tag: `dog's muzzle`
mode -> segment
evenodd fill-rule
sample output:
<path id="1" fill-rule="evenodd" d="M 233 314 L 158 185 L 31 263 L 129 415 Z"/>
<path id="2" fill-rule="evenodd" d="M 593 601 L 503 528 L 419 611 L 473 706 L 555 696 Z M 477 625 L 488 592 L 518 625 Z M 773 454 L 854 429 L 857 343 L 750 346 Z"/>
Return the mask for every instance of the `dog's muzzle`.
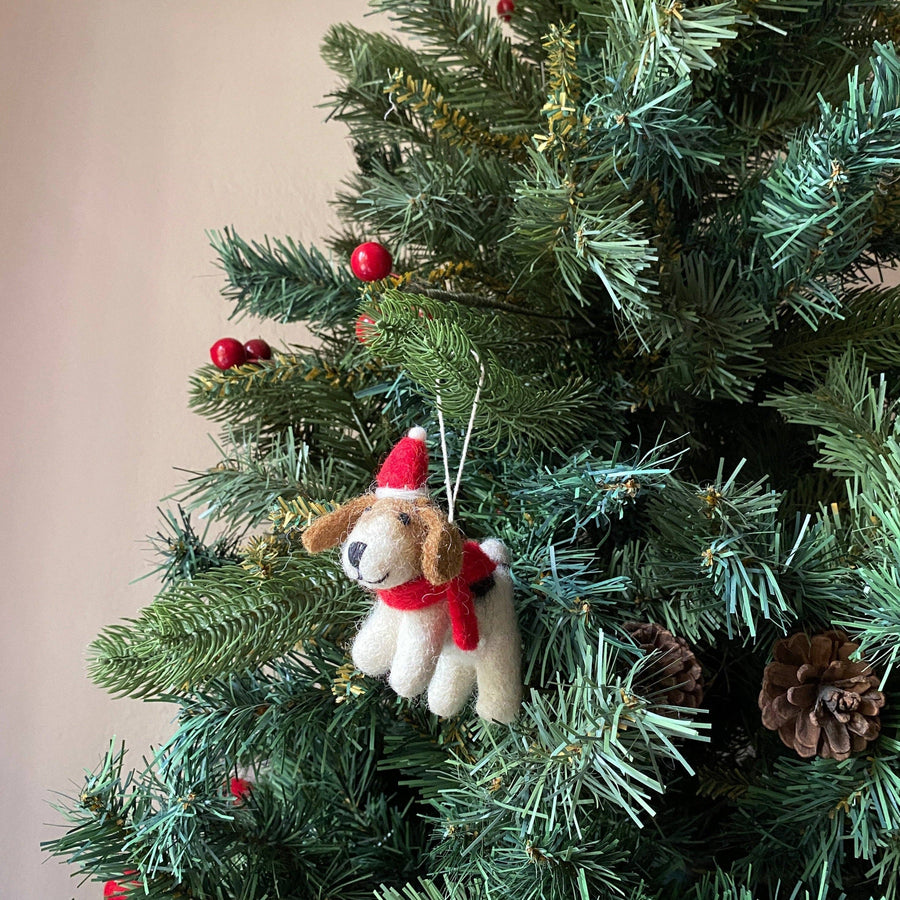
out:
<path id="1" fill-rule="evenodd" d="M 347 557 L 350 564 L 358 570 L 361 559 L 366 548 L 367 544 L 363 542 L 357 541 L 350 543 L 347 549 Z"/>

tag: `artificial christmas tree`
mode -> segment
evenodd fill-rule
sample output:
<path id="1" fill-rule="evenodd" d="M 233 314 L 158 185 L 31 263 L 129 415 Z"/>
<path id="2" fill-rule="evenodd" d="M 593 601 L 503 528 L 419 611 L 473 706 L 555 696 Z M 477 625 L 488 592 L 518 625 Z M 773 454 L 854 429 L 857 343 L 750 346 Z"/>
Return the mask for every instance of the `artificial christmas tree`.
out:
<path id="1" fill-rule="evenodd" d="M 247 242 L 230 229 L 213 236 L 235 313 L 310 324 L 320 344 L 277 351 L 265 365 L 202 368 L 192 379 L 192 406 L 223 428 L 222 459 L 184 485 L 178 502 L 213 516 L 222 534 L 201 549 L 188 520 L 159 568 L 168 575 L 158 598 L 134 620 L 106 627 L 91 647 L 91 676 L 114 694 L 178 703 L 178 729 L 146 766 L 129 771 L 115 747 L 66 810 L 73 828 L 49 847 L 100 882 L 129 875 L 128 896 L 261 898 L 696 898 L 842 897 L 895 899 L 900 858 L 900 691 L 895 666 L 900 628 L 900 450 L 896 417 L 900 370 L 900 291 L 881 280 L 900 250 L 900 3 L 757 0 L 708 4 L 519 0 L 507 25 L 488 2 L 376 0 L 412 43 L 339 25 L 325 39 L 325 58 L 344 80 L 329 102 L 350 131 L 360 169 L 336 203 L 346 225 L 325 254 L 286 238 Z M 507 549 L 521 638 L 523 705 L 510 723 L 477 717 L 473 704 L 443 718 L 355 666 L 349 650 L 370 602 L 333 555 L 306 552 L 303 533 L 366 489 L 392 447 L 418 425 L 437 438 L 430 466 L 435 498 L 475 542 L 497 537 Z M 376 236 L 394 259 L 362 284 L 349 267 L 352 249 Z M 240 770 L 254 786 L 237 803 L 227 787 Z"/>

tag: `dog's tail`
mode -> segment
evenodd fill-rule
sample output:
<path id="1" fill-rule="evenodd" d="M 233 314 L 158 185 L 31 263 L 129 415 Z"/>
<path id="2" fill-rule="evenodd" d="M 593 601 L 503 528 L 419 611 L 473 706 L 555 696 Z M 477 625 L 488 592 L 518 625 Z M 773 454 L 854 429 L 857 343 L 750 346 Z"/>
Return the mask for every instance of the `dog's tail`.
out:
<path id="1" fill-rule="evenodd" d="M 498 565 L 508 566 L 509 557 L 507 548 L 499 539 L 493 538 L 489 538 L 480 543 L 480 548 L 485 554 L 489 558 Z"/>

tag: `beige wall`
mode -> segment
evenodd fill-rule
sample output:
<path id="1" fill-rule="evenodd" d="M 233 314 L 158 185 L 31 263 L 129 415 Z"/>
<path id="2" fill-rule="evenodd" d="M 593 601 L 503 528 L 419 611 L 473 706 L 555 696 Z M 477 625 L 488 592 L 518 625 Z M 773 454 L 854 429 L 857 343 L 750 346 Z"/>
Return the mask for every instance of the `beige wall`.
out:
<path id="1" fill-rule="evenodd" d="M 183 478 L 172 466 L 202 467 L 214 458 L 205 423 L 186 409 L 186 380 L 220 335 L 301 338 L 297 328 L 276 329 L 253 320 L 230 325 L 204 230 L 233 224 L 245 237 L 290 234 L 308 242 L 325 233 L 332 219 L 327 202 L 353 163 L 343 128 L 314 106 L 335 81 L 318 58 L 318 44 L 329 21 L 363 21 L 364 0 L 77 0 L 0 0 L 0 295 L 3 304 L 2 417 L 2 649 L 0 653 L 0 898 L 100 898 L 100 885 L 77 886 L 67 866 L 43 860 L 37 844 L 52 835 L 51 791 L 71 791 L 115 734 L 140 751 L 169 733 L 170 710 L 128 700 L 113 701 L 85 679 L 84 648 L 100 628 L 150 601 L 153 583 L 128 584 L 146 570 L 148 556 L 141 538 L 157 528 L 156 502 Z"/>

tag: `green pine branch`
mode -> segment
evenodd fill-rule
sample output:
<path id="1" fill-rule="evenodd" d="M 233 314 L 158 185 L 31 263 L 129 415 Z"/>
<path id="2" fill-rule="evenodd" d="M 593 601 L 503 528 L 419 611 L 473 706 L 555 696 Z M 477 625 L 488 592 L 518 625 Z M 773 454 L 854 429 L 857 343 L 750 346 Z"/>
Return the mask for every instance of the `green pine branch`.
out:
<path id="1" fill-rule="evenodd" d="M 596 645 L 605 629 L 615 629 L 623 619 L 623 602 L 629 583 L 625 577 L 614 575 L 610 576 L 600 570 L 590 549 L 558 548 L 538 540 L 532 540 L 525 544 L 511 544 L 516 553 L 516 565 L 513 571 L 518 601 L 517 609 L 522 629 L 531 637 L 526 646 L 523 661 L 523 676 L 526 684 L 543 685 L 551 683 L 561 671 L 572 672 L 584 669 L 596 654 Z M 632 610 L 626 606 L 624 616 L 630 617 Z"/>
<path id="2" fill-rule="evenodd" d="M 294 437 L 294 429 L 289 429 L 266 442 L 264 453 L 257 440 L 230 435 L 227 442 L 215 443 L 221 461 L 204 471 L 192 471 L 187 481 L 172 496 L 192 510 L 201 509 L 203 517 L 210 517 L 233 528 L 257 526 L 269 519 L 279 500 L 290 501 L 300 497 L 313 502 L 324 498 L 340 500 L 366 487 L 371 479 L 373 460 L 363 453 L 342 460 Z"/>
<path id="3" fill-rule="evenodd" d="M 726 134 L 715 118 L 711 101 L 697 103 L 693 97 L 694 86 L 689 78 L 658 77 L 645 79 L 633 88 L 623 76 L 611 85 L 597 85 L 601 89 L 585 104 L 585 114 L 589 117 L 587 153 L 586 159 L 602 159 L 610 155 L 620 162 L 620 170 L 624 170 L 632 187 L 641 182 L 652 182 L 670 195 L 683 190 L 693 199 L 698 193 L 694 177 L 725 161 Z"/>
<path id="4" fill-rule="evenodd" d="M 900 492 L 900 448 L 894 413 L 895 404 L 888 399 L 885 376 L 872 377 L 866 359 L 851 348 L 839 356 L 829 357 L 826 370 L 811 391 L 782 391 L 772 395 L 764 404 L 779 410 L 789 422 L 815 428 L 815 443 L 821 456 L 815 464 L 843 478 L 858 480 L 869 501 L 891 508 Z"/>
<path id="5" fill-rule="evenodd" d="M 706 723 L 676 716 L 674 709 L 656 705 L 641 697 L 635 688 L 649 659 L 636 660 L 631 666 L 619 661 L 612 645 L 601 636 L 585 668 L 574 671 L 570 678 L 531 693 L 525 704 L 521 721 L 510 733 L 491 735 L 478 761 L 457 761 L 452 775 L 457 787 L 444 789 L 437 804 L 442 822 L 448 822 L 457 829 L 446 837 L 463 839 L 471 853 L 493 846 L 512 829 L 522 835 L 551 834 L 565 846 L 595 832 L 597 816 L 622 814 L 639 827 L 654 813 L 654 805 L 675 769 L 693 771 L 680 747 L 682 740 L 706 742 Z"/>
<path id="6" fill-rule="evenodd" d="M 769 621 L 783 632 L 799 619 L 827 625 L 834 603 L 852 603 L 862 587 L 853 579 L 834 532 L 806 516 L 788 525 L 779 519 L 780 496 L 759 482 L 748 486 L 737 483 L 740 466 L 725 480 L 721 471 L 714 482 L 696 486 L 670 477 L 664 491 L 649 497 L 647 515 L 651 524 L 647 538 L 622 553 L 614 570 L 631 578 L 638 596 L 655 618 L 675 633 L 689 638 L 715 641 L 719 631 L 731 635 L 746 630 L 754 637 Z"/>
<path id="7" fill-rule="evenodd" d="M 510 441 L 533 446 L 564 447 L 577 433 L 604 414 L 601 396 L 588 388 L 583 378 L 567 380 L 546 373 L 540 378 L 533 372 L 517 372 L 504 362 L 485 338 L 487 330 L 469 332 L 465 326 L 472 318 L 463 318 L 457 309 L 446 314 L 439 304 L 425 296 L 388 290 L 363 309 L 376 323 L 366 342 L 373 354 L 393 365 L 401 366 L 435 406 L 439 393 L 441 409 L 449 422 L 466 423 L 472 411 L 478 386 L 482 382 L 475 418 L 475 431 L 481 444 L 487 445 Z M 483 326 L 491 320 L 482 318 Z"/>
<path id="8" fill-rule="evenodd" d="M 639 333 L 661 358 L 654 370 L 649 389 L 652 399 L 662 402 L 686 393 L 710 399 L 725 397 L 742 402 L 748 399 L 765 370 L 764 352 L 770 346 L 772 319 L 760 306 L 758 299 L 730 262 L 722 271 L 703 251 L 686 252 L 670 262 L 664 280 L 665 296 L 646 324 L 640 323 Z"/>
<path id="9" fill-rule="evenodd" d="M 858 68 L 850 75 L 847 98 L 838 108 L 822 101 L 819 125 L 803 130 L 788 143 L 786 155 L 761 182 L 758 210 L 748 225 L 758 237 L 755 266 L 769 270 L 776 293 L 769 293 L 769 301 L 790 308 L 813 324 L 819 317 L 841 311 L 834 274 L 852 265 L 862 253 L 871 226 L 870 217 L 875 181 L 883 169 L 900 167 L 900 58 L 893 45 L 876 45 L 870 64 L 873 76 L 867 82 Z"/>
<path id="10" fill-rule="evenodd" d="M 344 218 L 364 222 L 371 233 L 392 233 L 395 248 L 416 247 L 418 266 L 427 276 L 429 268 L 451 261 L 488 262 L 496 258 L 498 242 L 504 237 L 511 209 L 510 184 L 513 173 L 507 162 L 494 156 L 438 143 L 433 152 L 416 154 L 390 171 L 375 163 L 370 174 L 358 176 L 349 186 L 352 191 L 339 193 L 336 202 Z"/>
<path id="11" fill-rule="evenodd" d="M 889 43 L 896 38 L 896 23 L 890 24 L 895 13 L 891 0 L 846 0 L 837 4 L 813 0 L 790 2 L 762 2 L 741 4 L 755 24 L 741 28 L 740 36 L 717 57 L 717 67 L 700 85 L 701 95 L 712 96 L 732 136 L 743 145 L 742 154 L 754 157 L 761 151 L 784 150 L 786 137 L 816 118 L 821 98 L 830 104 L 840 103 L 846 93 L 847 78 L 856 66 L 866 67 L 870 50 L 875 43 Z"/>
<path id="12" fill-rule="evenodd" d="M 330 26 L 322 45 L 322 56 L 327 65 L 343 80 L 328 96 L 325 105 L 331 108 L 331 116 L 346 124 L 355 142 L 376 144 L 407 143 L 416 146 L 427 146 L 432 142 L 423 118 L 411 110 L 394 105 L 384 87 L 390 83 L 389 73 L 401 69 L 417 77 L 427 77 L 434 84 L 442 84 L 443 76 L 439 69 L 433 72 L 426 69 L 418 55 L 395 37 L 369 32 L 346 23 Z"/>
<path id="13" fill-rule="evenodd" d="M 113 878 L 133 893 L 157 900 L 178 896 L 188 898 L 225 897 L 247 899 L 268 894 L 296 900 L 312 896 L 338 896 L 354 900 L 365 900 L 379 883 L 401 882 L 413 874 L 408 861 L 419 848 L 406 820 L 409 813 L 402 800 L 385 797 L 374 768 L 355 765 L 352 747 L 341 754 L 336 742 L 335 753 L 324 765 L 303 759 L 308 777 L 300 781 L 286 775 L 299 763 L 277 755 L 253 771 L 249 794 L 238 800 L 228 791 L 229 771 L 220 763 L 209 768 L 204 761 L 189 761 L 177 768 L 149 764 L 141 771 L 122 772 L 124 751 L 110 751 L 96 775 L 89 775 L 81 796 L 64 809 L 79 824 L 68 836 L 44 845 L 54 855 L 70 855 L 95 876 Z"/>
<path id="14" fill-rule="evenodd" d="M 375 766 L 376 759 L 369 754 L 396 720 L 397 702 L 381 683 L 356 671 L 344 648 L 321 635 L 304 643 L 303 656 L 292 651 L 259 667 L 210 680 L 190 692 L 179 694 L 175 699 L 180 705 L 178 730 L 155 753 L 157 764 L 165 771 L 203 765 L 213 769 L 223 761 L 227 768 L 258 766 L 260 748 L 265 748 L 270 758 L 286 756 L 292 760 L 303 759 L 311 770 L 324 753 L 332 760 L 356 754 L 361 765 Z M 410 736 L 403 730 L 404 743 Z"/>
<path id="15" fill-rule="evenodd" d="M 164 587 L 183 579 L 191 580 L 196 574 L 226 565 L 232 565 L 240 561 L 238 546 L 243 534 L 234 532 L 222 534 L 207 543 L 208 522 L 201 535 L 194 529 L 190 514 L 179 505 L 177 519 L 171 510 L 159 510 L 164 531 L 158 531 L 156 535 L 148 539 L 162 561 L 144 577 L 158 575 Z"/>
<path id="16" fill-rule="evenodd" d="M 91 644 L 89 670 L 94 682 L 115 695 L 143 698 L 183 692 L 224 674 L 263 663 L 291 650 L 300 640 L 309 639 L 329 624 L 345 629 L 362 612 L 361 597 L 351 584 L 337 572 L 331 559 L 283 555 L 268 572 L 237 566 L 222 567 L 196 576 L 191 582 L 177 582 L 134 618 L 106 627 Z"/>
<path id="17" fill-rule="evenodd" d="M 611 158 L 600 161 L 590 170 L 575 172 L 546 155 L 531 150 L 528 157 L 533 169 L 516 188 L 516 203 L 509 240 L 510 249 L 525 267 L 520 278 L 522 284 L 537 291 L 539 284 L 562 282 L 571 296 L 569 303 L 587 305 L 592 284 L 595 292 L 605 292 L 610 306 L 629 324 L 637 323 L 647 314 L 647 297 L 654 289 L 651 266 L 657 256 L 636 214 L 638 206 L 629 199 L 624 186 L 615 173 L 615 161 Z"/>
<path id="18" fill-rule="evenodd" d="M 232 229 L 227 228 L 223 231 L 209 233 L 211 244 L 219 255 L 219 264 L 228 279 L 221 294 L 234 305 L 234 315 L 249 315 L 281 322 L 305 321 L 314 329 L 330 329 L 350 315 L 358 302 L 358 282 L 348 268 L 336 268 L 315 248 L 308 249 L 289 238 L 247 243 Z"/>
<path id="19" fill-rule="evenodd" d="M 634 0 L 624 0 L 614 16 L 589 9 L 587 4 L 579 4 L 588 25 L 605 25 L 601 32 L 605 38 L 603 56 L 612 70 L 626 72 L 633 89 L 649 74 L 652 78 L 656 68 L 661 65 L 678 77 L 689 76 L 698 70 L 703 71 L 715 68 L 721 45 L 738 37 L 740 26 L 750 23 L 741 3 L 730 1 L 694 6 L 645 3 Z"/>
<path id="20" fill-rule="evenodd" d="M 272 360 L 246 364 L 222 371 L 208 365 L 197 371 L 190 379 L 190 407 L 211 421 L 227 423 L 231 434 L 246 434 L 263 446 L 288 429 L 292 429 L 295 441 L 306 443 L 320 459 L 338 455 L 370 472 L 375 465 L 376 444 L 385 426 L 380 401 L 369 395 L 364 400 L 359 392 L 379 380 L 380 374 L 375 367 L 331 362 L 318 353 L 301 349 L 296 353 L 275 353 Z"/>
<path id="21" fill-rule="evenodd" d="M 97 770 L 87 775 L 83 788 L 77 797 L 63 798 L 55 805 L 73 827 L 63 835 L 41 845 L 43 849 L 76 865 L 88 877 L 92 876 L 98 880 L 119 879 L 125 871 L 136 867 L 136 858 L 123 849 L 129 833 L 125 826 L 128 820 L 143 815 L 148 802 L 132 789 L 132 776 L 123 776 L 125 745 L 120 748 L 110 747 Z"/>
<path id="22" fill-rule="evenodd" d="M 610 460 L 598 460 L 589 449 L 581 452 L 559 467 L 543 466 L 521 478 L 516 494 L 523 502 L 523 513 L 535 523 L 536 534 L 552 537 L 555 541 L 576 540 L 588 528 L 598 523 L 609 527 L 610 523 L 623 517 L 627 509 L 652 492 L 662 490 L 667 476 L 671 474 L 681 454 L 666 445 L 655 448 L 632 462 L 620 461 L 621 445 L 617 444 Z"/>
<path id="23" fill-rule="evenodd" d="M 375 0 L 372 7 L 389 15 L 398 31 L 414 36 L 419 45 L 422 58 L 431 66 L 438 64 L 447 74 L 447 101 L 490 121 L 499 132 L 528 128 L 533 124 L 542 101 L 540 71 L 517 53 L 501 27 L 494 10 L 475 0 L 436 0 L 427 4 L 411 4 L 403 0 Z"/>
<path id="24" fill-rule="evenodd" d="M 864 355 L 871 370 L 881 370 L 895 366 L 900 355 L 900 287 L 854 289 L 843 294 L 844 316 L 826 319 L 813 331 L 797 316 L 774 335 L 773 349 L 766 356 L 767 368 L 799 381 L 806 381 L 815 376 L 830 359 L 841 355 L 851 343 L 856 353 Z"/>
<path id="25" fill-rule="evenodd" d="M 838 763 L 818 758 L 810 761 L 784 757 L 778 760 L 771 772 L 741 795 L 737 802 L 742 813 L 748 849 L 745 863 L 773 883 L 778 879 L 795 877 L 815 888 L 820 883 L 827 887 L 841 886 L 841 869 L 860 859 L 874 864 L 885 850 L 893 846 L 900 818 L 900 809 L 890 798 L 896 798 L 898 789 L 897 752 L 900 747 L 895 739 L 882 736 L 875 753 Z M 795 847 L 797 851 L 789 861 L 781 859 L 774 866 L 773 850 L 785 846 Z M 896 893 L 896 882 L 890 877 L 895 855 L 884 873 L 889 877 L 878 886 L 889 895 Z"/>
<path id="26" fill-rule="evenodd" d="M 850 519 L 862 520 L 853 534 L 854 544 L 849 551 L 855 555 L 856 573 L 863 587 L 856 602 L 837 607 L 834 618 L 835 624 L 845 627 L 860 644 L 860 652 L 874 664 L 882 664 L 887 671 L 892 671 L 900 653 L 897 637 L 900 632 L 900 517 L 895 506 L 888 508 L 877 506 L 853 511 L 858 514 Z"/>

